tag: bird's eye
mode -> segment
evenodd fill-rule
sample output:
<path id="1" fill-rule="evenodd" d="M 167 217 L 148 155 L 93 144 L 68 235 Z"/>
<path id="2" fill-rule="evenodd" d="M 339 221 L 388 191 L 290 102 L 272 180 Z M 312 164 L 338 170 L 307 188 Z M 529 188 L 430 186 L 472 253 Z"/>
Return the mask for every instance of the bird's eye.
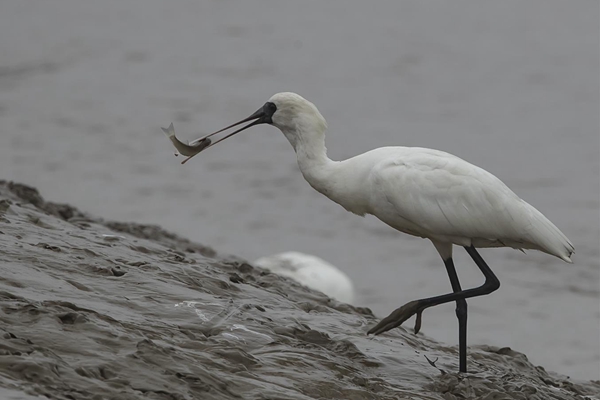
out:
<path id="1" fill-rule="evenodd" d="M 265 107 L 272 115 L 277 109 L 277 108 L 275 104 L 271 102 L 267 102 L 265 105 Z"/>

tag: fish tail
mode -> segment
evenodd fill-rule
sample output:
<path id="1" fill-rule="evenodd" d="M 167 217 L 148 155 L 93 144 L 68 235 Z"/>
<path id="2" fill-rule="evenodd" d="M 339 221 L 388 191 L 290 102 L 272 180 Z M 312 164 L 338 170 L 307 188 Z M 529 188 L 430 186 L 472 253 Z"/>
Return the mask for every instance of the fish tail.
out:
<path id="1" fill-rule="evenodd" d="M 170 138 L 175 137 L 174 125 L 171 123 L 168 128 L 162 128 L 161 126 L 162 131 Z"/>

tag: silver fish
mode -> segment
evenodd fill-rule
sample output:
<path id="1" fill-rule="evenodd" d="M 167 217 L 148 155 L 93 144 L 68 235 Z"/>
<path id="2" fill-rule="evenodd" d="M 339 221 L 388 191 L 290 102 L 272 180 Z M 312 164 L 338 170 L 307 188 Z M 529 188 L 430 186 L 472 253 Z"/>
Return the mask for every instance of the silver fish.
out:
<path id="1" fill-rule="evenodd" d="M 211 145 L 211 138 L 200 138 L 188 143 L 185 143 L 179 140 L 175 135 L 173 123 L 171 123 L 168 128 L 161 128 L 173 144 L 177 151 L 175 154 L 177 156 L 180 154 L 187 157 L 186 159 L 181 162 L 181 164 L 185 164 L 186 162 L 197 154 Z"/>

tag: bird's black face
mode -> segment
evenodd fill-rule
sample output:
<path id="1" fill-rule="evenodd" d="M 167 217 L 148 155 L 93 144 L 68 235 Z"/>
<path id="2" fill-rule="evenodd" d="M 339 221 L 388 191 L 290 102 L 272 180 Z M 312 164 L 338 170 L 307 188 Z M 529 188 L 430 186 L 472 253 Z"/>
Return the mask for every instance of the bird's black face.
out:
<path id="1" fill-rule="evenodd" d="M 267 123 L 272 125 L 272 117 L 277 110 L 277 108 L 275 104 L 271 102 L 266 102 L 263 106 L 254 113 L 248 117 L 244 119 L 226 127 L 215 132 L 207 136 L 208 137 L 226 130 L 246 122 L 254 120 L 254 121 L 247 125 L 239 129 L 234 132 L 229 134 L 221 140 L 234 135 L 255 125 Z"/>
<path id="2" fill-rule="evenodd" d="M 237 132 L 239 132 L 251 126 L 264 123 L 272 124 L 272 118 L 273 114 L 278 110 L 275 104 L 271 102 L 266 102 L 262 107 L 250 116 L 224 129 L 228 129 L 232 127 L 251 120 L 256 119 L 253 123 L 244 127 Z"/>
<path id="3" fill-rule="evenodd" d="M 267 123 L 272 124 L 272 118 L 273 114 L 277 111 L 277 109 L 276 105 L 272 102 L 266 102 L 261 109 L 264 114 L 263 118 L 264 122 L 262 123 Z"/>

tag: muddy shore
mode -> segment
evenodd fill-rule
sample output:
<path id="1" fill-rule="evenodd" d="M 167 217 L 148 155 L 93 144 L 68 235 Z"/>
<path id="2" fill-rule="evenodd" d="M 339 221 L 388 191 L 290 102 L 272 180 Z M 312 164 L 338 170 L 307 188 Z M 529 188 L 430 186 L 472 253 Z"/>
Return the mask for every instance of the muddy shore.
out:
<path id="1" fill-rule="evenodd" d="M 369 309 L 342 304 L 292 282 L 259 269 L 236 257 L 219 255 L 210 247 L 192 242 L 154 226 L 104 220 L 89 215 L 70 205 L 46 202 L 35 188 L 0 180 L 0 399 L 13 399 L 297 399 L 587 399 L 600 398 L 600 381 L 585 382 L 555 374 L 530 363 L 525 355 L 509 348 L 478 346 L 469 348 L 470 374 L 457 374 L 457 346 L 438 343 L 422 334 L 414 335 L 409 325 L 374 339 L 364 333 L 378 320 Z"/>

